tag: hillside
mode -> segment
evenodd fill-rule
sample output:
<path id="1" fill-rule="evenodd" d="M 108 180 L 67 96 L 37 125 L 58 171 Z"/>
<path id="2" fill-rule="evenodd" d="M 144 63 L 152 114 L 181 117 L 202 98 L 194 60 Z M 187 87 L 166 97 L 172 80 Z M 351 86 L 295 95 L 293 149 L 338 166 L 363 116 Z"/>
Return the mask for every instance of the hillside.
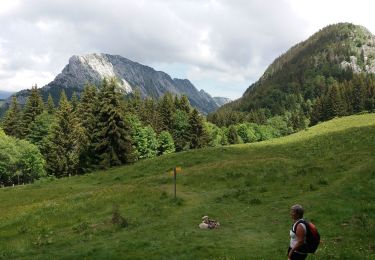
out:
<path id="1" fill-rule="evenodd" d="M 335 119 L 286 137 L 258 143 L 205 149 L 173 154 L 150 160 L 143 160 L 131 165 L 85 175 L 56 180 L 46 180 L 30 185 L 0 189 L 0 198 L 3 209 L 0 213 L 0 258 L 90 258 L 97 259 L 120 258 L 144 259 L 151 256 L 156 259 L 167 258 L 190 259 L 194 258 L 285 259 L 290 225 L 289 208 L 292 204 L 301 203 L 306 208 L 306 217 L 312 219 L 319 229 L 323 241 L 315 256 L 310 259 L 370 259 L 375 257 L 375 195 L 373 189 L 375 182 L 375 114 L 366 114 Z M 208 215 L 221 223 L 221 229 L 206 231 L 197 228 L 203 215 Z M 173 180 L 168 171 L 174 166 L 182 166 L 182 171 L 177 178 L 177 200 L 173 200 Z M 129 225 L 122 228 L 112 223 L 114 205 L 119 207 L 119 214 L 127 220 Z"/>
<path id="2" fill-rule="evenodd" d="M 230 111 L 245 112 L 264 110 L 271 116 L 282 115 L 288 112 L 299 114 L 303 113 L 308 118 L 313 117 L 313 109 L 317 98 L 326 99 L 328 104 L 332 98 L 324 98 L 330 95 L 329 90 L 337 85 L 340 97 L 347 103 L 342 110 L 335 115 L 350 115 L 358 102 L 352 98 L 361 95 L 360 105 L 363 110 L 371 110 L 375 101 L 373 78 L 365 76 L 375 74 L 375 36 L 364 27 L 348 23 L 340 23 L 325 27 L 304 41 L 295 45 L 275 60 L 266 70 L 260 79 L 248 87 L 241 98 L 223 106 L 218 111 L 222 113 Z M 355 86 L 359 84 L 364 85 L 365 81 L 367 85 L 363 93 L 357 94 Z"/>

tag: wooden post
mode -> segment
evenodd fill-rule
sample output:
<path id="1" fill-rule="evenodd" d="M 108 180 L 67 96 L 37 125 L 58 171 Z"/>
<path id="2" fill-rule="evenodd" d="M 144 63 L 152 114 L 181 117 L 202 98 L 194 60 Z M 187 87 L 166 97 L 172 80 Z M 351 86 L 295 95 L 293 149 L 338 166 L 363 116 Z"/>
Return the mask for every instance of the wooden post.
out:
<path id="1" fill-rule="evenodd" d="M 176 168 L 174 168 L 174 197 L 176 200 Z"/>

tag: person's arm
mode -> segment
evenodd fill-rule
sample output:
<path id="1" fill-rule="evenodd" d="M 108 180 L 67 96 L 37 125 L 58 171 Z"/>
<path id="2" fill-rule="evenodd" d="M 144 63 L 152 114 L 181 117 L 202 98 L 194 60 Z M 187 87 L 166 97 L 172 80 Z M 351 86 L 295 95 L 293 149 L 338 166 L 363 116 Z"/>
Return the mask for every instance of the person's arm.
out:
<path id="1" fill-rule="evenodd" d="M 297 241 L 296 245 L 292 248 L 291 249 L 289 253 L 289 258 L 290 258 L 293 252 L 298 250 L 298 248 L 304 244 L 305 232 L 306 232 L 304 228 L 300 225 L 297 225 L 296 229 L 296 233 Z"/>

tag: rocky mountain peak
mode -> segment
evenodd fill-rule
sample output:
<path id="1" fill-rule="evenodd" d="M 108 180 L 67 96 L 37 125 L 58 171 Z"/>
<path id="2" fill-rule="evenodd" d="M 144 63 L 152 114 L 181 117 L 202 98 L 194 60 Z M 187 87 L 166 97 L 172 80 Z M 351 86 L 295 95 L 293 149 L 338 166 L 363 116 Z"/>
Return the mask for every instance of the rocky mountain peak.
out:
<path id="1" fill-rule="evenodd" d="M 123 90 L 124 94 L 128 94 L 138 89 L 143 97 L 159 98 L 168 92 L 178 96 L 185 94 L 188 98 L 191 104 L 204 114 L 210 113 L 216 110 L 219 106 L 209 94 L 203 91 L 198 91 L 194 85 L 187 79 L 173 79 L 166 73 L 161 71 L 157 71 L 152 68 L 130 60 L 118 55 L 91 53 L 93 54 L 75 55 L 70 58 L 68 63 L 59 75 L 51 82 L 40 89 L 45 100 L 50 92 L 55 101 L 58 100 L 61 90 L 65 91 L 69 98 L 74 91 L 78 94 L 82 91 L 85 85 L 89 83 L 98 85 L 105 78 L 109 78 L 114 77 L 118 79 L 119 87 Z M 16 94 L 22 104 L 30 92 L 27 91 L 21 91 Z"/>

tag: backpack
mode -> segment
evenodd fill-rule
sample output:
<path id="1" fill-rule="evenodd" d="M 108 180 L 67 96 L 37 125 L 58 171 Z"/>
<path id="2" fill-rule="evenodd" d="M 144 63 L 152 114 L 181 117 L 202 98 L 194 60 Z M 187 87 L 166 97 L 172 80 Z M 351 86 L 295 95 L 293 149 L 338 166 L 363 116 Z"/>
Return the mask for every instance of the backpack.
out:
<path id="1" fill-rule="evenodd" d="M 294 226 L 294 231 L 292 226 L 292 230 L 295 234 L 296 232 L 296 228 L 299 223 L 301 223 L 305 224 L 306 228 L 306 243 L 297 250 L 306 253 L 314 253 L 317 249 L 320 242 L 320 235 L 317 229 L 314 224 L 303 219 L 299 220 L 298 220 Z"/>

